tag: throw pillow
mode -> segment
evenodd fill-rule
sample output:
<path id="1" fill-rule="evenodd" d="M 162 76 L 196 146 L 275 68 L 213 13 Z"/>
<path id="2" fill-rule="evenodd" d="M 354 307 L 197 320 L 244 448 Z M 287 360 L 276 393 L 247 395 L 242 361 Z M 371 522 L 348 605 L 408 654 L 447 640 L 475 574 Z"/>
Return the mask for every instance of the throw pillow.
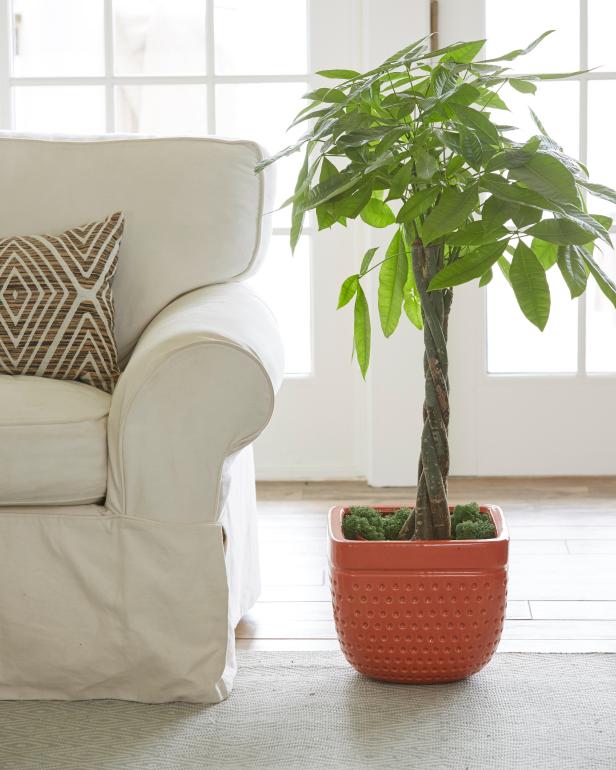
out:
<path id="1" fill-rule="evenodd" d="M 79 380 L 108 392 L 112 391 L 119 374 L 117 351 L 114 334 L 114 312 L 111 282 L 117 266 L 118 254 L 124 226 L 124 216 L 120 211 L 103 220 L 68 230 L 59 235 L 19 236 L 0 239 L 0 373 L 12 375 L 33 375 L 65 380 Z"/>

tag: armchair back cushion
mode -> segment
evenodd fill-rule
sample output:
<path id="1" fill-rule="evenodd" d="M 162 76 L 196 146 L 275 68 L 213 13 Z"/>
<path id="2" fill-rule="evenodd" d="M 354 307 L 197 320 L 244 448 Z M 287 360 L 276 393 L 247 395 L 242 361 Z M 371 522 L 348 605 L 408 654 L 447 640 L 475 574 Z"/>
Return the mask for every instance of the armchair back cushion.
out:
<path id="1" fill-rule="evenodd" d="M 121 255 L 113 285 L 116 314 L 116 336 L 120 361 L 125 360 L 145 327 L 159 311 L 177 297 L 197 288 L 243 278 L 257 267 L 265 247 L 262 241 L 262 215 L 271 209 L 271 185 L 253 170 L 264 153 L 255 142 L 197 138 L 98 138 L 91 140 L 39 138 L 10 135 L 0 136 L 0 238 L 21 234 L 60 232 L 78 223 L 102 219 L 112 211 L 123 211 L 126 219 Z"/>

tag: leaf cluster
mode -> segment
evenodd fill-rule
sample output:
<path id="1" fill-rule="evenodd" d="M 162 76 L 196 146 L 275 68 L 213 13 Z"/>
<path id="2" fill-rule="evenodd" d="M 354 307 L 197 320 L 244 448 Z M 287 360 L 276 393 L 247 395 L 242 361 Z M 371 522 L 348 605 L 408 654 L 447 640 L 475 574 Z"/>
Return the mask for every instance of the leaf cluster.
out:
<path id="1" fill-rule="evenodd" d="M 477 279 L 482 286 L 492 280 L 494 268 L 502 270 L 525 316 L 540 329 L 544 329 L 550 313 L 550 292 L 546 272 L 556 267 L 574 299 L 584 292 L 590 275 L 616 307 L 616 286 L 602 270 L 594 254 L 598 243 L 610 244 L 611 219 L 587 212 L 587 194 L 616 203 L 616 191 L 589 181 L 585 165 L 566 155 L 532 112 L 538 132 L 524 143 L 511 140 L 506 105 L 500 94 L 504 84 L 524 93 L 534 94 L 537 81 L 567 77 L 578 73 L 512 75 L 508 63 L 537 47 L 547 32 L 526 47 L 489 60 L 476 61 L 485 41 L 462 42 L 431 52 L 425 39 L 414 42 L 367 72 L 328 70 L 317 73 L 337 83 L 313 90 L 292 125 L 304 124 L 309 127 L 299 141 L 259 164 L 258 169 L 294 153 L 303 151 L 303 161 L 293 194 L 285 204 L 292 207 L 291 246 L 295 248 L 308 212 L 315 212 L 319 230 L 360 218 L 375 228 L 393 228 L 392 239 L 379 260 L 376 247 L 365 252 L 358 270 L 344 281 L 340 291 L 339 308 L 354 300 L 354 348 L 363 376 L 369 365 L 371 337 L 370 313 L 362 281 L 373 270 L 379 269 L 378 306 L 380 324 L 385 337 L 394 334 L 403 312 L 414 326 L 422 328 L 421 297 L 414 280 L 412 246 L 417 241 L 443 249 L 442 270 L 430 280 L 429 291 L 440 291 Z"/>

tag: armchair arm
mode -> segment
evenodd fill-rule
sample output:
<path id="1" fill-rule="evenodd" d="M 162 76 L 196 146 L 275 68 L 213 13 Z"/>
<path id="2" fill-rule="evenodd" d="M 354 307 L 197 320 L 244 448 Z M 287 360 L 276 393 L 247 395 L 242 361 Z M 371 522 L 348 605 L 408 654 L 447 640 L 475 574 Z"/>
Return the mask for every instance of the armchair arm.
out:
<path id="1" fill-rule="evenodd" d="M 219 514 L 222 470 L 225 459 L 252 442 L 266 426 L 273 412 L 274 397 L 283 376 L 283 351 L 277 326 L 269 309 L 254 292 L 240 283 L 213 286 L 191 292 L 166 306 L 144 331 L 113 394 L 108 424 L 109 473 L 106 507 L 115 513 L 163 521 L 216 521 Z"/>

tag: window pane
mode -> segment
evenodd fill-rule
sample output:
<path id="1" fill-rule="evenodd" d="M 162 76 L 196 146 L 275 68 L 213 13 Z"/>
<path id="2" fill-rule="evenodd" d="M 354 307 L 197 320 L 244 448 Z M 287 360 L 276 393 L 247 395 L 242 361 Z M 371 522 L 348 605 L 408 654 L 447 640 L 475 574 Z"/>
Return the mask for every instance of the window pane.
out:
<path id="1" fill-rule="evenodd" d="M 216 128 L 219 135 L 253 139 L 263 144 L 268 152 L 273 153 L 295 141 L 301 133 L 302 125 L 288 133 L 284 131 L 302 107 L 301 97 L 307 90 L 306 83 L 293 83 L 267 84 L 217 85 L 216 90 Z M 276 208 L 292 194 L 302 160 L 299 153 L 276 163 L 277 191 Z M 290 222 L 290 209 L 288 208 L 273 215 L 273 226 L 288 226 Z"/>
<path id="2" fill-rule="evenodd" d="M 143 86 L 124 86 L 116 88 L 116 129 L 121 132 L 158 134 L 197 135 L 206 134 L 207 127 L 206 87 L 201 85 L 145 85 Z"/>
<path id="3" fill-rule="evenodd" d="M 551 292 L 551 309 L 549 321 L 542 333 L 523 316 L 511 288 L 506 282 L 499 269 L 495 269 L 493 281 L 488 286 L 487 316 L 488 320 L 488 373 L 573 373 L 577 371 L 577 302 L 571 300 L 569 293 L 555 266 L 547 273 Z"/>
<path id="4" fill-rule="evenodd" d="M 308 374 L 311 370 L 311 304 L 309 238 L 301 237 L 293 256 L 290 251 L 288 236 L 276 235 L 272 237 L 267 257 L 259 272 L 247 281 L 263 298 L 272 310 L 278 321 L 285 351 L 285 373 L 290 374 Z"/>
<path id="5" fill-rule="evenodd" d="M 533 51 L 527 55 L 514 60 L 511 64 L 512 68 L 519 72 L 548 72 L 571 71 L 579 69 L 580 56 L 579 47 L 579 0 L 518 0 L 513 4 L 504 3 L 503 0 L 486 0 L 486 20 L 487 52 L 489 57 L 501 55 L 513 50 L 524 47 L 546 30 L 557 29 Z"/>
<path id="6" fill-rule="evenodd" d="M 605 297 L 591 276 L 588 282 L 587 300 L 586 355 L 586 368 L 589 373 L 616 373 L 616 309 Z M 616 281 L 616 254 L 613 249 L 608 249 L 605 245 L 601 244 L 602 253 L 595 248 L 594 256 L 604 271 L 612 280 Z"/>
<path id="7" fill-rule="evenodd" d="M 13 0 L 14 42 L 13 73 L 18 76 L 86 76 L 103 74 L 104 69 L 103 14 L 103 0 Z"/>
<path id="8" fill-rule="evenodd" d="M 616 156 L 613 151 L 614 137 L 613 119 L 614 105 L 616 101 L 616 81 L 605 81 L 601 82 L 590 82 L 588 86 L 589 90 L 588 97 L 589 110 L 588 125 L 588 164 L 591 180 L 616 188 Z M 616 205 L 597 198 L 591 198 L 588 205 L 592 213 L 604 213 L 616 220 Z"/>
<path id="9" fill-rule="evenodd" d="M 616 49 L 614 45 L 614 30 L 616 26 L 616 6 L 613 0 L 591 0 L 588 5 L 589 20 L 588 24 L 589 42 L 589 67 L 599 67 L 612 71 L 616 70 Z"/>
<path id="10" fill-rule="evenodd" d="M 215 58 L 215 69 L 217 74 L 302 74 L 308 71 L 307 54 L 307 15 L 306 0 L 214 0 Z"/>
<path id="11" fill-rule="evenodd" d="M 13 88 L 15 111 L 14 128 L 19 131 L 47 133 L 92 134 L 102 134 L 106 131 L 105 116 L 105 95 L 103 86 L 31 86 Z"/>
<path id="12" fill-rule="evenodd" d="M 569 82 L 551 82 L 537 84 L 537 92 L 533 95 L 519 93 L 509 86 L 503 87 L 500 94 L 512 113 L 496 110 L 494 114 L 497 122 L 515 125 L 519 130 L 508 132 L 509 137 L 518 141 L 526 141 L 529 137 L 539 132 L 533 120 L 529 108 L 535 112 L 551 137 L 562 146 L 565 152 L 575 157 L 579 157 L 579 82 Z"/>
<path id="13" fill-rule="evenodd" d="M 117 74 L 195 74 L 204 73 L 206 68 L 205 39 L 205 0 L 114 0 L 114 54 L 115 70 Z"/>

